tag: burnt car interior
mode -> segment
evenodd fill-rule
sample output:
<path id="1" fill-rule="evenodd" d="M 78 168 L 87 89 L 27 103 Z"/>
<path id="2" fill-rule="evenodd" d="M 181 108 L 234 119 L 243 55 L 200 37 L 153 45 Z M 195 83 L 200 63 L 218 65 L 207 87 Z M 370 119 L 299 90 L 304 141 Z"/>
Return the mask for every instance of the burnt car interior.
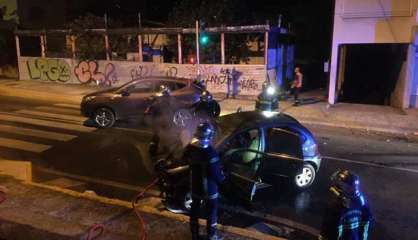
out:
<path id="1" fill-rule="evenodd" d="M 277 128 L 276 127 L 263 129 L 256 128 L 244 131 L 237 134 L 227 140 L 220 150 L 220 154 L 223 160 L 226 169 L 230 174 L 230 183 L 234 193 L 242 199 L 251 202 L 257 189 L 263 188 L 269 185 L 262 182 L 261 179 L 265 176 L 291 176 L 297 172 L 299 168 L 303 166 L 301 143 L 299 135 L 287 129 Z"/>

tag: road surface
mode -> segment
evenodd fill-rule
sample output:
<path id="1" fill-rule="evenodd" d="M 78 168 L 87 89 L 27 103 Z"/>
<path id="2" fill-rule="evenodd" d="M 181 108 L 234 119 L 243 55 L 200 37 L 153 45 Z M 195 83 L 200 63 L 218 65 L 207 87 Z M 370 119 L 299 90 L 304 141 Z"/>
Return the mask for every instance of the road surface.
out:
<path id="1" fill-rule="evenodd" d="M 81 191 L 91 189 L 98 193 L 113 197 L 130 198 L 133 192 L 143 187 L 153 179 L 152 166 L 146 153 L 147 145 L 150 139 L 150 132 L 139 124 L 131 122 L 118 124 L 116 128 L 101 130 L 83 125 L 86 119 L 80 115 L 78 105 L 49 101 L 37 101 L 0 96 L 0 158 L 12 160 L 32 161 L 35 166 L 34 180 Z M 243 227 L 258 226 L 263 223 L 273 227 L 287 225 L 302 231 L 311 232 L 320 228 L 322 212 L 325 202 L 329 176 L 338 169 L 346 168 L 354 171 L 360 175 L 365 194 L 368 198 L 375 218 L 370 239 L 416 239 L 418 232 L 418 193 L 415 189 L 418 182 L 418 144 L 405 141 L 401 139 L 388 139 L 382 136 L 366 135 L 347 130 L 308 126 L 314 133 L 320 145 L 320 151 L 324 159 L 315 183 L 308 191 L 296 192 L 289 188 L 285 180 L 278 187 L 258 192 L 252 213 L 241 209 L 236 213 L 227 212 L 222 215 L 221 222 Z"/>

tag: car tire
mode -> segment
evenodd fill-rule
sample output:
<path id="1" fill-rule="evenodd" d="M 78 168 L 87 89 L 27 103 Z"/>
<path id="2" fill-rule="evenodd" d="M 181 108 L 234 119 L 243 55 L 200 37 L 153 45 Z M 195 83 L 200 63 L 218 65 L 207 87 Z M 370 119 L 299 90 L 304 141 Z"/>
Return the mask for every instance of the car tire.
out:
<path id="1" fill-rule="evenodd" d="M 305 163 L 302 169 L 302 171 L 293 178 L 294 184 L 297 189 L 305 189 L 311 186 L 315 180 L 316 174 L 315 168 L 309 163 Z"/>
<path id="2" fill-rule="evenodd" d="M 98 127 L 99 128 L 109 128 L 113 126 L 116 120 L 114 112 L 110 109 L 105 107 L 100 107 L 102 108 L 98 108 L 95 112 L 92 119 Z"/>

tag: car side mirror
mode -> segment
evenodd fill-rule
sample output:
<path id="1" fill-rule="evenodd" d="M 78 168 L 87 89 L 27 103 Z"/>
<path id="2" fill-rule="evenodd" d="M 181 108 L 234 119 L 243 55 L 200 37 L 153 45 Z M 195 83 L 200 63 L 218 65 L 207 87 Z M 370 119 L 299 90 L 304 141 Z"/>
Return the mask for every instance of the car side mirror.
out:
<path id="1" fill-rule="evenodd" d="M 121 96 L 126 97 L 130 95 L 131 94 L 127 91 L 125 90 L 121 92 Z"/>

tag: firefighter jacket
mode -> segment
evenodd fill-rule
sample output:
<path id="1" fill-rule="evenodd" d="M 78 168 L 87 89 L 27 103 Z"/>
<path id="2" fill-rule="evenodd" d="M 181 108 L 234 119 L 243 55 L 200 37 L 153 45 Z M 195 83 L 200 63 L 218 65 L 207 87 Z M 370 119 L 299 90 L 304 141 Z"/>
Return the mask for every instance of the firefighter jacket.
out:
<path id="1" fill-rule="evenodd" d="M 218 155 L 214 149 L 210 145 L 205 148 L 196 144 L 189 144 L 186 148 L 184 156 L 189 162 L 190 167 L 191 187 L 191 192 L 193 197 L 204 199 L 216 199 L 218 196 L 218 185 L 222 183 L 225 178 L 221 170 L 220 160 Z"/>
<path id="2" fill-rule="evenodd" d="M 353 198 L 347 198 L 340 195 L 331 189 L 331 199 L 326 209 L 319 240 L 367 240 L 370 224 L 372 219 L 372 215 L 367 202 L 363 195 Z"/>

